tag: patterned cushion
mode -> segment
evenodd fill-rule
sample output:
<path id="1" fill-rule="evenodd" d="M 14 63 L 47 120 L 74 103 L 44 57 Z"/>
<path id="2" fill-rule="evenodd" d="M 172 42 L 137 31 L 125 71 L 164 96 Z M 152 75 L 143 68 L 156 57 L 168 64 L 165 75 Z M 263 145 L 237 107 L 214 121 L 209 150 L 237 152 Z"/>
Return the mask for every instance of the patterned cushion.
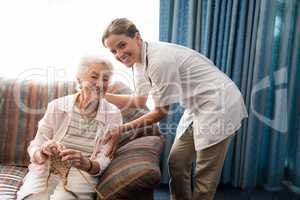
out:
<path id="1" fill-rule="evenodd" d="M 66 82 L 64 83 L 48 84 L 35 81 L 23 81 L 3 79 L 0 78 L 0 94 L 1 98 L 0 103 L 0 163 L 3 164 L 19 166 L 27 166 L 29 163 L 29 158 L 27 152 L 27 147 L 35 135 L 37 130 L 37 125 L 44 113 L 48 102 L 53 99 L 68 94 L 74 93 L 75 84 Z"/>
<path id="2" fill-rule="evenodd" d="M 22 184 L 22 180 L 26 173 L 27 173 L 27 169 L 26 167 L 22 167 L 6 166 L 0 165 L 0 198 L 1 200 L 8 199 L 15 199 L 16 197 L 16 193 Z"/>
<path id="3" fill-rule="evenodd" d="M 103 175 L 100 179 L 100 182 L 97 188 L 102 195 L 107 199 L 121 199 L 125 196 L 127 200 L 131 196 L 136 194 L 134 193 L 145 189 L 153 188 L 160 183 L 161 176 L 159 166 L 159 156 L 161 152 L 163 145 L 163 141 L 161 137 L 157 136 L 145 136 L 147 137 L 142 137 L 130 142 L 123 146 L 119 148 L 112 162 Z"/>

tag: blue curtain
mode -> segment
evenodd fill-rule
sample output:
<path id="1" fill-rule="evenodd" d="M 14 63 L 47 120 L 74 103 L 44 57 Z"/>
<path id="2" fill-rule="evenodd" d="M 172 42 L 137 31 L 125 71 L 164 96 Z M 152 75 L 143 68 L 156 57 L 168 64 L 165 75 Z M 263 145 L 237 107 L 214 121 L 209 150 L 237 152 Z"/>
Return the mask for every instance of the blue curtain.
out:
<path id="1" fill-rule="evenodd" d="M 164 137 L 165 141 L 164 143 L 164 147 L 163 151 L 161 155 L 161 165 L 162 183 L 167 184 L 168 184 L 169 180 L 168 165 L 168 159 L 169 153 L 175 138 L 177 126 L 182 115 L 184 111 L 184 109 L 177 103 L 175 104 L 171 105 L 169 115 L 165 118 L 159 122 L 160 131 Z"/>
<path id="2" fill-rule="evenodd" d="M 237 84 L 243 95 L 250 116 L 243 122 L 243 126 L 235 137 L 228 152 L 222 174 L 221 183 L 229 183 L 236 187 L 251 189 L 260 184 L 270 190 L 278 190 L 287 185 L 296 192 L 300 192 L 300 0 L 185 0 L 160 0 L 160 40 L 180 44 L 195 49 L 208 57 Z M 177 122 L 181 115 L 182 109 L 179 113 L 173 112 L 168 119 L 160 123 L 164 127 L 173 120 Z M 175 110 L 178 105 L 173 105 Z M 171 130 L 168 134 L 174 134 Z"/>

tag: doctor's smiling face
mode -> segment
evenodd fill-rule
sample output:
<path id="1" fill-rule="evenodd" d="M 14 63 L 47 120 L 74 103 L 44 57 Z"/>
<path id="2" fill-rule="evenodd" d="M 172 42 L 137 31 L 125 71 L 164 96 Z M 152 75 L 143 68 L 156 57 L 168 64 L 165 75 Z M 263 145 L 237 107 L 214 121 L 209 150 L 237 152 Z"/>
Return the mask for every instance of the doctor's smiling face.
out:
<path id="1" fill-rule="evenodd" d="M 141 55 L 142 39 L 139 31 L 135 25 L 129 20 L 125 18 L 117 18 L 110 23 L 103 33 L 102 38 L 102 44 L 111 51 L 114 55 L 116 59 L 128 67 L 132 67 L 136 63 L 141 63 Z"/>
<path id="2" fill-rule="evenodd" d="M 109 49 L 116 59 L 128 67 L 132 67 L 135 63 L 137 63 L 141 62 L 141 49 L 142 41 L 139 32 L 136 32 L 133 37 L 126 36 L 125 34 L 112 34 L 107 37 L 104 41 L 104 43 L 105 47 Z"/>

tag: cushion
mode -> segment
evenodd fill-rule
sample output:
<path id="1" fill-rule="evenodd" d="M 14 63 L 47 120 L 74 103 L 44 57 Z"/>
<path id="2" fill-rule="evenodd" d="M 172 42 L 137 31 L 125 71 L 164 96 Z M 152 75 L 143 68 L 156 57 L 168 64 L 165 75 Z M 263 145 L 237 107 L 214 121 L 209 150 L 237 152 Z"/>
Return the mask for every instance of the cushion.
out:
<path id="1" fill-rule="evenodd" d="M 0 78 L 0 93 L 1 97 L 0 104 L 0 163 L 3 164 L 19 166 L 27 166 L 29 163 L 29 157 L 27 152 L 27 148 L 30 142 L 36 134 L 38 122 L 43 115 L 47 106 L 48 102 L 55 98 L 74 93 L 75 84 L 67 82 L 62 83 L 48 84 L 36 81 L 26 81 L 3 79 Z"/>
<path id="2" fill-rule="evenodd" d="M 144 189 L 146 190 L 150 188 L 153 188 L 160 183 L 161 177 L 159 165 L 159 158 L 163 145 L 163 139 L 159 136 L 146 136 L 134 140 L 121 147 L 118 149 L 112 162 L 103 175 L 100 179 L 97 188 L 102 195 L 107 199 L 122 199 L 121 195 L 122 196 L 129 197 L 135 195 L 135 191 L 140 191 Z"/>
<path id="3" fill-rule="evenodd" d="M 16 194 L 22 184 L 22 180 L 25 175 L 27 172 L 28 171 L 26 167 L 5 166 L 1 165 L 0 165 L 0 199 L 16 199 Z"/>

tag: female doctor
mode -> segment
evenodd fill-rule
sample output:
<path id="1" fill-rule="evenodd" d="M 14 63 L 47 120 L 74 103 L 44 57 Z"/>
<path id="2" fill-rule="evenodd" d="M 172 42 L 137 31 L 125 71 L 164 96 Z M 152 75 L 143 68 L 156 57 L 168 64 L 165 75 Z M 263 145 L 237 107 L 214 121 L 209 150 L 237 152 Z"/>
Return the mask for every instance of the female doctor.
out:
<path id="1" fill-rule="evenodd" d="M 141 107 L 145 105 L 149 91 L 153 95 L 155 106 L 154 110 L 109 132 L 104 142 L 111 140 L 115 144 L 109 154 L 113 154 L 117 147 L 118 138 L 124 132 L 157 122 L 167 115 L 171 104 L 178 102 L 186 109 L 177 128 L 176 139 L 172 147 L 169 157 L 170 186 L 172 199 L 182 200 L 199 199 L 212 200 L 216 190 L 226 154 L 231 138 L 241 126 L 241 120 L 248 115 L 240 92 L 236 85 L 207 58 L 194 50 L 181 46 L 169 43 L 157 42 L 147 42 L 143 41 L 139 31 L 133 23 L 125 18 L 119 18 L 112 21 L 103 33 L 102 40 L 103 45 L 112 52 L 115 58 L 133 71 L 135 86 L 135 95 L 120 95 L 106 94 L 106 99 L 120 108 L 129 107 Z M 191 178 L 192 162 L 195 158 L 196 164 L 195 179 L 193 183 L 193 192 L 191 185 Z"/>

